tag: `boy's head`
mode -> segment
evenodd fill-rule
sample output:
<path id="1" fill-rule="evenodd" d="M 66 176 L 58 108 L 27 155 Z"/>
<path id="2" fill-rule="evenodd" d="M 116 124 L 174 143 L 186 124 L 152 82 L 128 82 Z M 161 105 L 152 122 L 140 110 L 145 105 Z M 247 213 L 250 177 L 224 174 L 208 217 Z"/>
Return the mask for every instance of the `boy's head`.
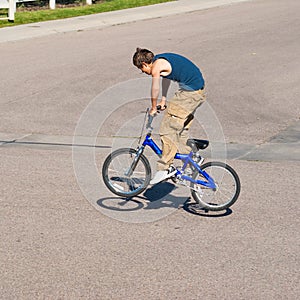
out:
<path id="1" fill-rule="evenodd" d="M 150 50 L 145 49 L 137 48 L 135 53 L 133 56 L 133 63 L 134 65 L 145 73 L 149 74 L 149 75 L 151 74 L 151 70 L 152 62 L 154 55 Z"/>

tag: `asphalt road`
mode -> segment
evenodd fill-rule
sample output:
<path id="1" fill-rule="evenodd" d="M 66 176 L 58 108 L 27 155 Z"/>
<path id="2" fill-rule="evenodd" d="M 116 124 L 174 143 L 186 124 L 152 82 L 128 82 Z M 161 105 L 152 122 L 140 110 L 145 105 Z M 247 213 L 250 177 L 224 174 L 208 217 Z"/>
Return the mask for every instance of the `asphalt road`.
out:
<path id="1" fill-rule="evenodd" d="M 300 295 L 299 282 L 299 200 L 300 196 L 299 179 L 300 173 L 299 144 L 299 84 L 300 72 L 299 1 L 262 0 L 248 2 L 185 14 L 86 31 L 72 32 L 1 44 L 0 101 L 0 150 L 1 200 L 0 219 L 1 236 L 0 245 L 0 299 L 298 299 Z M 194 213 L 170 202 L 170 195 L 176 200 L 183 200 L 188 191 L 166 185 L 164 190 L 172 192 L 156 205 L 151 202 L 151 195 L 157 196 L 163 191 L 151 191 L 129 205 L 109 193 L 98 178 L 83 172 L 90 167 L 82 163 L 79 174 L 73 170 L 81 161 L 74 161 L 74 151 L 80 155 L 90 154 L 90 147 L 71 147 L 76 126 L 94 101 L 104 95 L 112 96 L 96 110 L 101 126 L 98 136 L 99 146 L 95 153 L 97 165 L 100 172 L 103 160 L 113 147 L 132 143 L 120 128 L 120 120 L 128 120 L 129 135 L 133 137 L 141 125 L 135 122 L 135 115 L 142 119 L 143 102 L 138 93 L 130 107 L 123 103 L 127 98 L 115 92 L 125 83 L 124 94 L 129 95 L 133 86 L 139 89 L 144 78 L 131 64 L 131 58 L 137 46 L 148 47 L 155 52 L 170 51 L 181 53 L 189 57 L 201 67 L 206 79 L 209 105 L 221 127 L 231 154 L 240 151 L 241 155 L 229 156 L 229 162 L 237 171 L 242 181 L 242 192 L 238 201 L 227 214 Z M 204 128 L 193 128 L 193 134 L 210 134 L 209 122 L 199 111 L 199 122 Z M 262 150 L 249 158 L 245 156 L 252 148 Z M 111 136 L 116 134 L 124 136 L 114 144 Z M 88 145 L 92 139 L 82 136 L 82 145 Z M 107 118 L 112 111 L 113 118 Z"/>

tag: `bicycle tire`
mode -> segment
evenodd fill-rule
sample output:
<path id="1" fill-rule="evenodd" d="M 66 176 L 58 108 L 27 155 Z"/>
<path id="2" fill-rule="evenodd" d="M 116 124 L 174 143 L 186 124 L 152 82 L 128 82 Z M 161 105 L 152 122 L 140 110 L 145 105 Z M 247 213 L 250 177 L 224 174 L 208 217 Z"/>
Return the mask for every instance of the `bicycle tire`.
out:
<path id="1" fill-rule="evenodd" d="M 113 193 L 119 196 L 129 198 L 133 197 L 141 193 L 146 189 L 149 184 L 151 177 L 151 168 L 148 159 L 141 153 L 135 168 L 130 176 L 125 175 L 126 172 L 130 167 L 135 156 L 136 158 L 137 150 L 130 148 L 121 148 L 111 153 L 105 160 L 102 169 L 102 174 L 103 180 L 107 188 Z"/>
<path id="2" fill-rule="evenodd" d="M 193 198 L 200 207 L 207 210 L 214 211 L 219 211 L 227 209 L 235 203 L 239 196 L 241 188 L 240 180 L 237 174 L 234 169 L 227 164 L 220 162 L 209 162 L 202 165 L 201 169 L 209 174 L 215 181 L 217 185 L 216 191 L 198 184 L 192 183 L 191 184 L 192 191 L 191 192 Z M 205 180 L 197 170 L 193 174 L 193 179 L 199 178 L 201 180 Z M 199 191 L 196 191 L 197 187 Z M 221 196 L 221 199 L 218 197 Z"/>

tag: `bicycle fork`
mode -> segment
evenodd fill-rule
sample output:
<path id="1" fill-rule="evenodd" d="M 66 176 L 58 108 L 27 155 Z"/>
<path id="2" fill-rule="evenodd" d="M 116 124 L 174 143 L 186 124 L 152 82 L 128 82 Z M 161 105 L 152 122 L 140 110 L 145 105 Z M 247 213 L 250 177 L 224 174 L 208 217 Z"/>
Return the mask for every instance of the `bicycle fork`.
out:
<path id="1" fill-rule="evenodd" d="M 130 166 L 126 171 L 124 174 L 125 176 L 130 177 L 133 173 L 133 172 L 135 169 L 140 158 L 144 151 L 145 146 L 141 146 L 138 150 Z"/>

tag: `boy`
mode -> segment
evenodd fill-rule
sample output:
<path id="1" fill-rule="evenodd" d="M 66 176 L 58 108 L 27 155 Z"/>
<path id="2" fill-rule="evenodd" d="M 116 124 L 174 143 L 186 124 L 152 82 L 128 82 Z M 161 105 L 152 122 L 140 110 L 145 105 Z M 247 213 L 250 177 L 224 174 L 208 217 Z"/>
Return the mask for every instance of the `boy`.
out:
<path id="1" fill-rule="evenodd" d="M 162 121 L 159 132 L 162 143 L 162 156 L 157 165 L 157 172 L 149 184 L 156 184 L 174 175 L 176 171 L 170 172 L 169 168 L 173 161 L 176 152 L 185 153 L 189 153 L 192 149 L 186 144 L 188 137 L 188 130 L 191 124 L 195 110 L 205 101 L 204 87 L 205 83 L 201 72 L 198 67 L 185 57 L 174 53 L 164 53 L 155 55 L 150 51 L 146 49 L 137 48 L 133 58 L 133 64 L 144 73 L 152 76 L 151 101 L 151 107 L 150 114 L 154 116 L 157 112 L 157 105 L 161 106 L 162 110 L 166 109 L 166 113 Z M 166 97 L 168 88 L 171 80 L 178 82 L 179 86 L 179 90 L 175 93 L 174 98 L 169 101 L 166 108 Z M 160 77 L 162 77 L 162 98 L 159 104 L 157 103 L 160 89 Z"/>

